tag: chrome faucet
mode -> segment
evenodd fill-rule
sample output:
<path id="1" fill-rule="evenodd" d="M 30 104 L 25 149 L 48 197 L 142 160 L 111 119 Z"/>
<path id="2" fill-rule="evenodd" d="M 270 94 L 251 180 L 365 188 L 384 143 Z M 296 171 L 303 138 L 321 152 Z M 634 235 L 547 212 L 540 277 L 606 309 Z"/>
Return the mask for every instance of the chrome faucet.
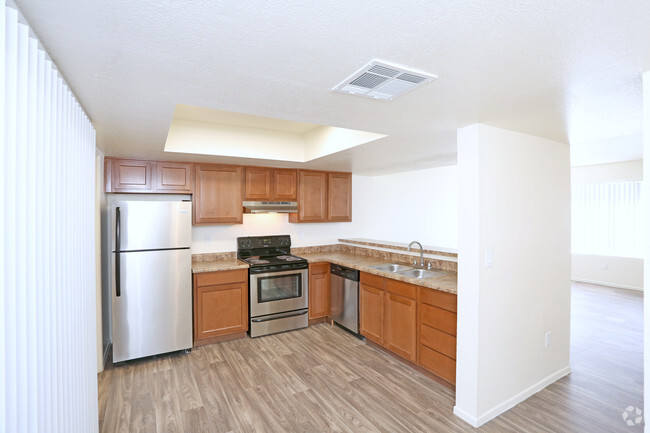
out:
<path id="1" fill-rule="evenodd" d="M 423 254 L 423 248 L 420 242 L 414 241 L 413 241 L 409 244 L 408 249 L 408 251 L 410 251 L 413 244 L 417 244 L 420 248 L 420 266 L 423 267 L 424 267 Z"/>

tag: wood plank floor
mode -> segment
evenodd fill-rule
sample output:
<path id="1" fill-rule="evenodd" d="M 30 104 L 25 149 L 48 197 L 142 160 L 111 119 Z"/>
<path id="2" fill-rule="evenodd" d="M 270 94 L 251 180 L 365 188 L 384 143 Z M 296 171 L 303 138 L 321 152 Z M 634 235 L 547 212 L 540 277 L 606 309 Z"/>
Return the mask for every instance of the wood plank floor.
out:
<path id="1" fill-rule="evenodd" d="M 100 432 L 434 432 L 590 432 L 642 432 L 642 425 L 627 426 L 621 415 L 628 405 L 643 408 L 642 293 L 576 283 L 572 287 L 572 373 L 477 430 L 453 415 L 454 393 L 385 353 L 327 324 L 315 325 L 306 329 L 253 339 L 249 338 L 192 349 L 190 354 L 163 357 L 107 369 L 98 375 Z"/>

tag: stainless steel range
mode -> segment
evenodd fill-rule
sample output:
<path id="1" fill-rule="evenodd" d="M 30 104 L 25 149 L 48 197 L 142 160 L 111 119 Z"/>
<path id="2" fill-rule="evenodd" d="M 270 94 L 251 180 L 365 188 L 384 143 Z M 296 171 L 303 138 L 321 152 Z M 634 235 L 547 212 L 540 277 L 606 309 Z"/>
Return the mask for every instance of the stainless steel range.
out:
<path id="1" fill-rule="evenodd" d="M 237 237 L 237 257 L 250 265 L 249 272 L 249 288 L 250 336 L 254 337 L 301 328 L 308 326 L 308 265 L 307 260 L 290 254 L 291 239 L 288 234 L 278 236 L 248 237 Z"/>

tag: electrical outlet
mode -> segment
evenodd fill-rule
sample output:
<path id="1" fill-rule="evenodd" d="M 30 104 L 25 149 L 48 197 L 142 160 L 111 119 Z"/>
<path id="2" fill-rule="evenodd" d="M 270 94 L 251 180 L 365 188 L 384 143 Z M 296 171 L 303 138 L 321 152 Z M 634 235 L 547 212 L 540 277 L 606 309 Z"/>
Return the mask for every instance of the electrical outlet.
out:
<path id="1" fill-rule="evenodd" d="M 608 262 L 602 262 L 601 267 L 603 270 L 607 270 L 608 268 Z"/>
<path id="2" fill-rule="evenodd" d="M 493 266 L 493 250 L 489 249 L 485 251 L 485 267 L 488 268 L 492 268 Z"/>
<path id="3" fill-rule="evenodd" d="M 545 346 L 546 348 L 550 347 L 552 342 L 551 333 L 549 330 L 545 335 Z"/>
<path id="4" fill-rule="evenodd" d="M 206 245 L 210 245 L 212 242 L 212 236 L 210 235 L 206 235 L 204 238 L 204 242 Z"/>

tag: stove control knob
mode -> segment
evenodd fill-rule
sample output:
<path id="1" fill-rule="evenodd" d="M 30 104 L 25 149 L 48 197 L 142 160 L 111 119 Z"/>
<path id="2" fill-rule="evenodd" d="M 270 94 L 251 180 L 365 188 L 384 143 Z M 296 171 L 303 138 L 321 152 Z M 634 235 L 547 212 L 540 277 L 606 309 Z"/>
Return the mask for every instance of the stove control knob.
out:
<path id="1" fill-rule="evenodd" d="M 280 246 L 288 246 L 290 243 L 290 238 L 288 237 L 281 237 L 280 236 L 279 241 Z"/>
<path id="2" fill-rule="evenodd" d="M 252 243 L 250 239 L 248 238 L 243 238 L 245 239 L 240 239 L 240 248 L 250 248 L 252 247 Z"/>

